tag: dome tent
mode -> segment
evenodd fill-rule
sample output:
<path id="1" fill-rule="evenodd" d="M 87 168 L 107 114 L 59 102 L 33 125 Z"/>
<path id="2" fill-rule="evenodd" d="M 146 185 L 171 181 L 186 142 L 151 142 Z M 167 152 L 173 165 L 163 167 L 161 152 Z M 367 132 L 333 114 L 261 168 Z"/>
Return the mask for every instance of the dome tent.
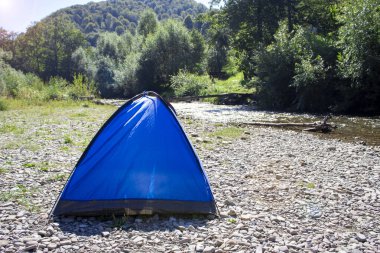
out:
<path id="1" fill-rule="evenodd" d="M 173 107 L 157 94 L 153 92 L 145 92 L 134 97 L 117 110 L 98 132 L 89 145 L 77 163 L 52 210 L 50 215 L 69 215 L 92 216 L 113 214 L 117 215 L 126 214 L 149 214 L 156 213 L 171 214 L 175 213 L 186 214 L 216 214 L 216 206 L 207 177 L 202 167 L 201 163 L 177 118 Z"/>

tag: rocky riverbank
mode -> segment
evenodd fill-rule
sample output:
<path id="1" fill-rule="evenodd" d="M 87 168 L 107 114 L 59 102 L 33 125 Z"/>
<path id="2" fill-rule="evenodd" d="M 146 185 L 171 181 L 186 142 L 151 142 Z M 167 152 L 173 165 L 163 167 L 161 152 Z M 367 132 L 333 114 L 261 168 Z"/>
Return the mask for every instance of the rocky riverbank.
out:
<path id="1" fill-rule="evenodd" d="M 38 251 L 77 252 L 236 252 L 380 252 L 380 147 L 371 147 L 334 140 L 322 140 L 311 134 L 268 128 L 244 128 L 232 127 L 225 123 L 196 117 L 175 105 L 181 120 L 203 163 L 221 214 L 219 218 L 195 216 L 191 217 L 171 216 L 96 218 L 62 218 L 49 222 L 47 216 L 74 165 L 96 131 L 115 109 L 111 107 L 89 105 L 36 110 L 35 108 L 0 113 L 0 252 Z"/>

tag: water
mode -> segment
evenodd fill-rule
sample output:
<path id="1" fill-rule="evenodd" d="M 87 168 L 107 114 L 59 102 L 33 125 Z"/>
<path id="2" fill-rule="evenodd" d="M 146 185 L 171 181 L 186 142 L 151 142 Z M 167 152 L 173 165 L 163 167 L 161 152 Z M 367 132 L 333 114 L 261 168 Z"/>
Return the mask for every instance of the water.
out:
<path id="1" fill-rule="evenodd" d="M 227 123 L 232 122 L 236 123 L 251 122 L 262 122 L 285 123 L 289 122 L 300 123 L 310 123 L 322 120 L 324 116 L 308 114 L 284 113 L 261 111 L 249 106 L 240 106 L 218 105 L 204 103 L 194 102 L 192 103 L 173 103 L 173 105 L 180 115 L 189 116 L 205 121 L 217 123 Z M 380 146 L 380 117 L 360 117 L 338 116 L 333 116 L 329 123 L 336 124 L 338 128 L 327 134 L 317 133 L 313 133 L 322 138 L 332 138 L 339 139 L 343 141 L 354 142 L 358 142 L 369 145 L 376 146 Z M 293 130 L 300 131 L 303 129 L 293 128 Z"/>

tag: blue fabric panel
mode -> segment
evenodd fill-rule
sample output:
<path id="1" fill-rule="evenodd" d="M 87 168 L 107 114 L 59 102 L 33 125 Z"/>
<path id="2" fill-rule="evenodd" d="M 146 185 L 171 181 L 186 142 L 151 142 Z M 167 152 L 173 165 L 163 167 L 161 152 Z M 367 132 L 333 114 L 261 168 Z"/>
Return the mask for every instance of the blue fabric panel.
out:
<path id="1" fill-rule="evenodd" d="M 61 196 L 61 200 L 101 200 L 134 199 L 200 201 L 208 202 L 214 201 L 207 178 L 195 153 L 189 141 L 183 131 L 175 116 L 161 99 L 156 97 L 145 96 L 136 100 L 121 110 L 102 130 L 77 165 Z"/>

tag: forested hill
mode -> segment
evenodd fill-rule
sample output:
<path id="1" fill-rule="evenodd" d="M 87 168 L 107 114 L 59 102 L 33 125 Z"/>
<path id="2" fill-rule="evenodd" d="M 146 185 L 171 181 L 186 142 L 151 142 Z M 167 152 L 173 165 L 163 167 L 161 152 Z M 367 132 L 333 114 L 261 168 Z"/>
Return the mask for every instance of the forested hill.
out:
<path id="1" fill-rule="evenodd" d="M 206 12 L 207 8 L 202 4 L 198 3 L 193 0 L 109 0 L 95 3 L 93 2 L 83 5 L 77 5 L 62 9 L 52 14 L 47 18 L 63 15 L 67 15 L 90 40 L 100 32 L 114 32 L 121 34 L 128 30 L 133 32 L 137 26 L 139 18 L 142 12 L 150 7 L 157 15 L 158 20 L 164 20 L 170 18 L 182 21 L 189 15 L 193 17 L 197 16 L 198 14 Z"/>

